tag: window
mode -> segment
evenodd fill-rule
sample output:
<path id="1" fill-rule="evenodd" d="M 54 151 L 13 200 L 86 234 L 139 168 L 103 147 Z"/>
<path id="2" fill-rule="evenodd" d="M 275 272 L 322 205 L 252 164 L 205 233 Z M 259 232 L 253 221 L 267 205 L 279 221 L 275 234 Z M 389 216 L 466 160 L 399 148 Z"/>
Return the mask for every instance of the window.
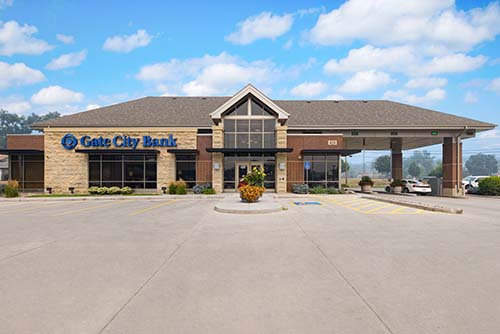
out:
<path id="1" fill-rule="evenodd" d="M 312 155 L 304 155 L 304 161 L 310 162 L 310 167 L 308 170 L 304 170 L 304 181 L 311 187 L 322 186 L 320 187 L 331 188 L 329 187 L 339 188 L 339 155 L 335 154 L 316 154 Z"/>
<path id="2" fill-rule="evenodd" d="M 44 189 L 44 155 L 12 155 L 10 158 L 10 179 L 19 181 L 19 187 L 22 189 Z"/>
<path id="3" fill-rule="evenodd" d="M 143 154 L 135 155 L 108 154 L 104 155 L 98 154 L 93 155 L 89 155 L 89 186 L 103 186 L 110 187 L 114 186 L 121 187 L 127 186 L 136 189 L 157 189 L 157 159 L 156 155 Z"/>
<path id="4" fill-rule="evenodd" d="M 247 97 L 239 103 L 227 113 L 224 119 L 224 147 L 229 148 L 273 148 L 276 146 L 275 141 L 275 134 L 276 120 L 271 110 L 258 101 L 250 97 Z"/>
<path id="5" fill-rule="evenodd" d="M 186 154 L 184 155 L 176 155 L 176 179 L 177 181 L 181 180 L 186 182 L 187 188 L 193 188 L 196 184 L 196 154 Z"/>

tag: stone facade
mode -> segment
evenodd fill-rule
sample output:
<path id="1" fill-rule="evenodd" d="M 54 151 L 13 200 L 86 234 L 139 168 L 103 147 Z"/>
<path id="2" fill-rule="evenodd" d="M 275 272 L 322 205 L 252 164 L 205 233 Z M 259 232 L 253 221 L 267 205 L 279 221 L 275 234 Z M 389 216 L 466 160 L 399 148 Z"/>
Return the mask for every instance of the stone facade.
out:
<path id="1" fill-rule="evenodd" d="M 276 193 L 283 193 L 287 191 L 287 169 L 286 171 L 287 163 L 287 153 L 276 153 Z M 276 129 L 276 148 L 287 148 L 287 126 L 278 125 Z"/>
<path id="2" fill-rule="evenodd" d="M 85 135 L 91 136 L 92 138 L 99 137 L 111 138 L 117 135 L 125 135 L 133 137 L 140 137 L 147 135 L 154 137 L 165 137 L 171 133 L 177 140 L 177 149 L 197 149 L 197 128 L 137 128 L 133 129 L 129 128 L 47 128 L 44 130 L 45 164 L 45 187 L 51 187 L 55 193 L 69 193 L 68 187 L 75 187 L 75 193 L 86 193 L 88 190 L 88 155 L 83 153 L 77 153 L 73 150 L 67 150 L 61 144 L 61 139 L 66 133 L 70 133 L 74 135 L 78 138 Z M 175 155 L 166 151 L 173 147 L 154 147 L 159 150 L 157 166 L 157 191 L 160 192 L 162 186 L 167 186 L 170 182 L 175 180 Z M 83 148 L 78 145 L 77 148 Z M 142 148 L 141 144 L 138 148 Z"/>
<path id="3" fill-rule="evenodd" d="M 212 168 L 212 186 L 218 194 L 219 193 L 223 192 L 224 184 L 223 185 L 224 169 L 224 157 L 222 153 L 213 153 L 212 157 L 212 161 L 213 167 L 218 165 L 218 169 Z M 224 133 L 222 125 L 213 125 L 212 128 L 212 148 L 224 148 Z"/>

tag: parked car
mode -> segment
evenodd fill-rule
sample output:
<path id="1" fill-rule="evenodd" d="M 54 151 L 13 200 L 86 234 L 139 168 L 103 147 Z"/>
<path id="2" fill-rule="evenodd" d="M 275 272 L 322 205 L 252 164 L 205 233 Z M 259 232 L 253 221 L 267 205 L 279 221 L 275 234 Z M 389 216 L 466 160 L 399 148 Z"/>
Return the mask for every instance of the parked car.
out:
<path id="1" fill-rule="evenodd" d="M 404 179 L 402 180 L 403 184 L 403 185 L 402 189 L 403 193 L 414 193 L 422 195 L 426 195 L 432 192 L 432 189 L 430 185 L 424 182 L 416 180 Z M 388 186 L 385 188 L 386 192 L 391 192 L 391 188 L 392 187 Z"/>
<path id="2" fill-rule="evenodd" d="M 462 181 L 462 185 L 465 187 L 465 191 L 468 192 L 473 193 L 477 193 L 479 184 L 479 181 L 488 177 L 489 176 L 467 176 L 469 177 L 465 177 Z"/>

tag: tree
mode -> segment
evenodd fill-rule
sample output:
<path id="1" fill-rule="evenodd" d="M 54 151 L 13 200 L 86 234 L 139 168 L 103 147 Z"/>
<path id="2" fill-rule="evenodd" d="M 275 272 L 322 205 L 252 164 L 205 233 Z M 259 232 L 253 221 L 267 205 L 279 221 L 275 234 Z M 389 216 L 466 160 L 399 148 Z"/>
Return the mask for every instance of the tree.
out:
<path id="1" fill-rule="evenodd" d="M 342 162 L 341 168 L 341 172 L 344 173 L 347 171 L 349 171 L 351 167 L 350 166 L 350 165 L 345 158 Z"/>
<path id="2" fill-rule="evenodd" d="M 60 114 L 57 112 L 50 112 L 44 115 L 40 116 L 33 113 L 27 117 L 18 115 L 14 113 L 10 113 L 4 110 L 0 110 L 0 148 L 4 148 L 6 145 L 6 134 L 27 134 L 32 132 L 30 125 L 37 122 L 44 121 L 60 117 Z"/>
<path id="3" fill-rule="evenodd" d="M 439 177 L 439 178 L 443 176 L 442 165 L 442 163 L 439 163 L 436 167 L 429 172 L 429 176 Z"/>
<path id="4" fill-rule="evenodd" d="M 379 156 L 373 163 L 373 168 L 379 172 L 380 173 L 385 175 L 386 177 L 391 171 L 391 156 L 389 155 L 382 155 L 384 156 Z"/>
<path id="5" fill-rule="evenodd" d="M 498 172 L 498 162 L 494 155 L 487 155 L 480 153 L 475 155 L 471 155 L 466 162 L 466 167 L 469 172 L 473 175 L 479 176 L 482 175 L 490 175 L 494 174 Z"/>
<path id="6" fill-rule="evenodd" d="M 404 159 L 404 163 L 405 169 L 404 174 L 411 174 L 408 169 L 412 162 L 415 162 L 420 168 L 420 175 L 427 175 L 435 166 L 435 159 L 430 152 L 425 150 L 421 151 L 414 151 L 412 155 Z"/>
<path id="7" fill-rule="evenodd" d="M 419 165 L 415 162 L 415 161 L 411 162 L 411 163 L 408 168 L 408 174 L 415 178 L 417 178 L 419 177 L 421 173 L 421 169 Z"/>

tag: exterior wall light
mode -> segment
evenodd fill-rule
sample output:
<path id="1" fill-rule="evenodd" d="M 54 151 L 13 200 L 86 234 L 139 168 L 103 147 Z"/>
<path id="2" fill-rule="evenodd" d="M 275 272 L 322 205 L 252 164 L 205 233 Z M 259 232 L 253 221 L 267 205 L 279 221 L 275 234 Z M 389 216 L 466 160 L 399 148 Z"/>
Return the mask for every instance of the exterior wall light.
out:
<path id="1" fill-rule="evenodd" d="M 68 189 L 72 195 L 73 193 L 74 195 L 74 192 L 75 188 L 73 187 L 69 187 Z"/>
<path id="2" fill-rule="evenodd" d="M 165 194 L 166 194 L 167 187 L 166 186 L 162 186 L 161 189 L 164 195 Z"/>
<path id="3" fill-rule="evenodd" d="M 52 188 L 51 187 L 47 187 L 46 189 L 49 194 L 52 194 Z"/>

